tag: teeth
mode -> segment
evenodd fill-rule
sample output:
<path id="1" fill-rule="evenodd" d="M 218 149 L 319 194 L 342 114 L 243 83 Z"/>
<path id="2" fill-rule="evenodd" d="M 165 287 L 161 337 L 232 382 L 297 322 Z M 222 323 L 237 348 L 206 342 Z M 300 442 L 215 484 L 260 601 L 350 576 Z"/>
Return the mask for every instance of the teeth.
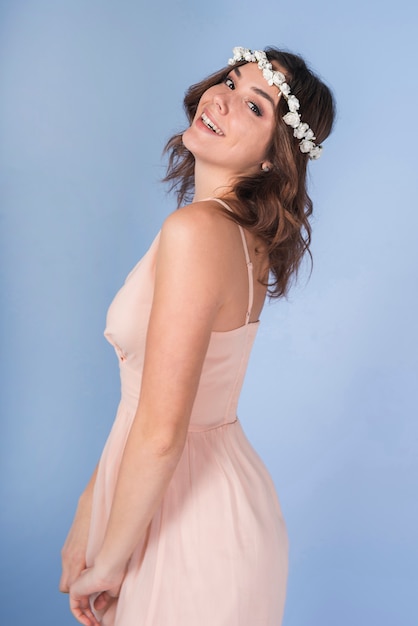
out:
<path id="1" fill-rule="evenodd" d="M 204 112 L 201 117 L 202 120 L 205 125 L 217 134 L 219 135 L 223 135 L 224 134 L 208 117 Z"/>

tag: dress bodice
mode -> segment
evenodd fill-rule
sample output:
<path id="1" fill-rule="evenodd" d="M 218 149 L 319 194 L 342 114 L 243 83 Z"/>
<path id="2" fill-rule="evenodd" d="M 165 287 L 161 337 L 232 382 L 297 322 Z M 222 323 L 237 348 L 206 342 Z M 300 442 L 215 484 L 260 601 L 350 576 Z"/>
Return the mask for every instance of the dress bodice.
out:
<path id="1" fill-rule="evenodd" d="M 189 431 L 198 431 L 211 429 L 235 421 L 238 402 L 252 346 L 259 322 L 250 323 L 254 289 L 253 269 L 243 228 L 237 224 L 240 232 L 248 273 L 248 304 L 244 325 L 232 330 L 222 332 L 212 331 L 191 415 Z M 119 359 L 121 373 L 122 401 L 128 402 L 135 410 L 138 403 L 142 376 L 146 337 L 153 298 L 156 260 L 160 236 L 160 232 L 144 256 L 128 275 L 124 285 L 117 294 L 110 307 L 108 312 L 105 336 L 114 347 Z M 228 210 L 232 210 L 222 199 L 212 198 Z"/>
<path id="2" fill-rule="evenodd" d="M 136 408 L 138 401 L 141 384 L 146 337 L 154 290 L 155 264 L 159 240 L 159 233 L 146 253 L 128 275 L 124 284 L 115 297 L 108 311 L 105 336 L 115 349 L 120 366 L 122 401 Z M 249 323 L 247 314 L 247 323 L 238 328 L 223 332 L 212 332 L 204 362 L 201 376 L 191 415 L 189 431 L 210 429 L 235 420 L 238 401 L 253 341 L 255 337 L 259 322 Z"/>

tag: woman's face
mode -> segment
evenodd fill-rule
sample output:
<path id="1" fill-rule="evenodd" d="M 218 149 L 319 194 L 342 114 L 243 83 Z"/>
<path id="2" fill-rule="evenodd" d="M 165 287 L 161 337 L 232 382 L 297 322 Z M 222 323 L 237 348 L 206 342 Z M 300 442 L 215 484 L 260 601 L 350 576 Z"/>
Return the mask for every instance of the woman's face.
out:
<path id="1" fill-rule="evenodd" d="M 201 162 L 214 167 L 220 167 L 232 177 L 260 172 L 262 162 L 266 160 L 267 154 L 275 123 L 275 111 L 279 99 L 277 87 L 268 85 L 256 63 L 249 63 L 236 68 L 232 68 L 225 81 L 210 88 L 202 94 L 192 125 L 183 133 L 183 142 L 187 149 L 194 155 L 196 162 Z"/>

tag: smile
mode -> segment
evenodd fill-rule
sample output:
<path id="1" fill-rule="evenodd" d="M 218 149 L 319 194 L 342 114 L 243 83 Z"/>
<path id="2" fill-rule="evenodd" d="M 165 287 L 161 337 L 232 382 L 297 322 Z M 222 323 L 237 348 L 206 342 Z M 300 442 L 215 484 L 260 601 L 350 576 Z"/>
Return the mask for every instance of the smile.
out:
<path id="1" fill-rule="evenodd" d="M 214 132 L 218 135 L 222 136 L 224 134 L 220 128 L 216 126 L 216 124 L 204 113 L 202 113 L 201 118 L 201 119 L 205 126 L 212 130 Z"/>

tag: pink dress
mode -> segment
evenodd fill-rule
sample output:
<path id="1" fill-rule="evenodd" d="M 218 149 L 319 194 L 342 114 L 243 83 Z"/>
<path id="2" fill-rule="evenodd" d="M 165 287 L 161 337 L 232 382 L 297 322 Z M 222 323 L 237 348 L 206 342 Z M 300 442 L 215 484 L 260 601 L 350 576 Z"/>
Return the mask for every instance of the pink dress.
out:
<path id="1" fill-rule="evenodd" d="M 249 281 L 249 302 L 245 325 L 230 331 L 212 333 L 192 413 L 184 451 L 160 506 L 131 558 L 119 599 L 101 620 L 104 626 L 280 626 L 284 608 L 287 573 L 287 536 L 284 522 L 272 480 L 263 463 L 247 439 L 237 418 L 237 405 L 251 349 L 260 322 L 250 323 L 253 288 L 252 268 L 243 231 L 240 227 L 247 262 Z M 110 509 L 121 457 L 138 402 L 147 329 L 153 295 L 155 262 L 159 241 L 158 234 L 149 250 L 128 276 L 109 309 L 105 336 L 115 348 L 119 360 L 121 379 L 121 401 L 100 461 L 93 500 L 93 508 L 86 564 L 91 564 L 101 545 Z"/>

